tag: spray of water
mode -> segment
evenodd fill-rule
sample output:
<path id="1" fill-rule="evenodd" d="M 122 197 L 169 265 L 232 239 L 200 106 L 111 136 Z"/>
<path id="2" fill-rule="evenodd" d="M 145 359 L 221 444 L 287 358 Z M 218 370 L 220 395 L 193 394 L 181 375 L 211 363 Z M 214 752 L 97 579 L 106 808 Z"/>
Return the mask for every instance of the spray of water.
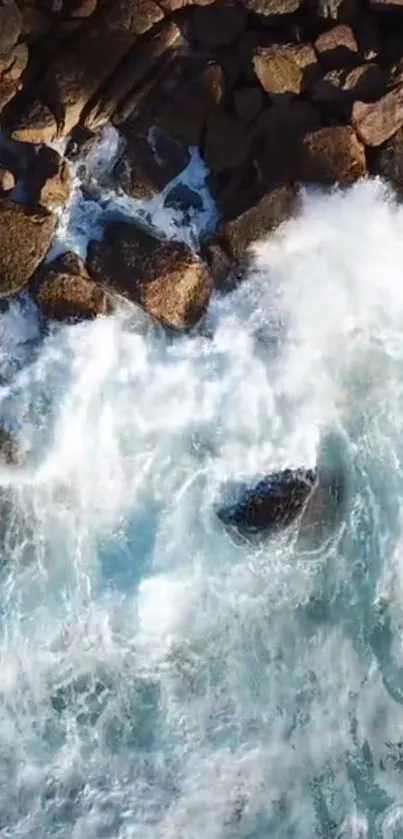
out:
<path id="1" fill-rule="evenodd" d="M 132 309 L 92 323 L 55 327 L 40 337 L 33 308 L 21 301 L 1 316 L 0 415 L 18 434 L 26 456 L 20 469 L 2 467 L 0 482 L 3 501 L 0 598 L 0 835 L 6 839 L 34 837 L 148 839 L 328 837 L 397 839 L 403 835 L 401 726 L 403 718 L 402 586 L 403 332 L 403 213 L 380 183 L 368 181 L 343 192 L 306 194 L 301 216 L 258 245 L 249 278 L 230 295 L 213 299 L 204 329 L 173 339 Z M 311 554 L 301 552 L 283 535 L 263 544 L 235 543 L 214 516 L 214 504 L 226 480 L 255 477 L 274 468 L 315 464 L 321 447 L 343 461 L 351 486 L 349 509 L 338 537 Z M 74 200 L 58 234 L 79 248 L 92 232 Z"/>

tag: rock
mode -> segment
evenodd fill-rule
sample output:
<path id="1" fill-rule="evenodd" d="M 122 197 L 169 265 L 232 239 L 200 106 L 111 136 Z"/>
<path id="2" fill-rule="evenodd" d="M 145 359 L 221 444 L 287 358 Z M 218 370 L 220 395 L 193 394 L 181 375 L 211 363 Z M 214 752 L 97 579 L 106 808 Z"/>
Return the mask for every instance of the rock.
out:
<path id="1" fill-rule="evenodd" d="M 23 22 L 22 14 L 15 0 L 2 0 L 0 7 L 0 63 L 10 55 L 15 47 L 20 36 Z"/>
<path id="2" fill-rule="evenodd" d="M 167 194 L 164 204 L 165 207 L 173 208 L 185 212 L 196 210 L 200 211 L 203 207 L 203 203 L 200 194 L 193 190 L 187 185 L 182 183 L 178 183 Z"/>
<path id="3" fill-rule="evenodd" d="M 169 13 L 180 10 L 185 7 L 192 6 L 204 6 L 209 5 L 215 0 L 160 0 L 160 4 L 163 9 Z"/>
<path id="4" fill-rule="evenodd" d="M 276 45 L 268 47 L 260 47 L 255 50 L 252 61 L 254 71 L 265 91 L 272 97 L 287 94 L 297 96 L 307 88 L 321 74 L 315 52 L 310 44 L 302 44 L 300 45 Z"/>
<path id="5" fill-rule="evenodd" d="M 0 297 L 6 297 L 19 293 L 28 283 L 37 268 L 44 258 L 49 247 L 55 227 L 56 221 L 54 217 L 41 208 L 29 209 L 8 199 L 1 199 L 0 204 Z"/>
<path id="6" fill-rule="evenodd" d="M 191 11 L 189 21 L 189 30 L 192 37 L 200 44 L 208 48 L 218 48 L 236 42 L 246 26 L 247 14 L 243 6 L 230 0 L 219 0 L 211 6 L 197 7 Z"/>
<path id="7" fill-rule="evenodd" d="M 401 127 L 388 141 L 377 149 L 371 162 L 371 172 L 384 178 L 397 190 L 399 196 L 403 196 L 403 127 Z"/>
<path id="8" fill-rule="evenodd" d="M 156 320 L 166 327 L 182 331 L 192 327 L 200 320 L 206 309 L 211 295 L 211 279 L 207 269 L 186 245 L 158 239 L 150 233 L 137 225 L 125 222 L 112 222 L 105 228 L 105 240 L 101 243 L 92 240 L 89 244 L 87 265 L 90 275 L 112 293 L 116 293 L 138 304 Z"/>
<path id="9" fill-rule="evenodd" d="M 308 182 L 317 182 L 323 184 L 339 182 L 344 183 L 352 182 L 367 174 L 365 149 L 358 139 L 350 126 L 330 126 L 308 133 L 303 140 L 303 149 L 301 158 L 300 173 L 299 179 Z"/>
<path id="10" fill-rule="evenodd" d="M 265 179 L 273 185 L 291 182 L 298 178 L 299 161 L 302 141 L 306 133 L 321 127 L 322 123 L 318 110 L 308 102 L 297 101 L 290 103 L 276 104 L 264 111 L 257 121 L 255 128 L 256 137 L 260 145 L 260 150 L 258 160 L 259 166 Z"/>
<path id="11" fill-rule="evenodd" d="M 0 168 L 0 188 L 1 192 L 7 192 L 13 189 L 15 185 L 15 179 L 13 173 L 10 171 L 1 167 Z"/>
<path id="12" fill-rule="evenodd" d="M 358 44 L 351 28 L 346 25 L 339 25 L 321 34 L 317 39 L 314 44 L 315 49 L 322 65 L 326 70 L 341 69 L 352 66 L 357 63 L 359 56 Z"/>
<path id="13" fill-rule="evenodd" d="M 387 83 L 387 75 L 376 63 L 361 65 L 349 71 L 343 70 L 334 70 L 327 73 L 311 90 L 312 101 L 326 111 L 326 113 L 349 116 L 354 102 L 358 100 L 369 102 L 375 101 L 385 92 Z"/>
<path id="14" fill-rule="evenodd" d="M 74 254 L 66 254 L 42 268 L 39 272 L 34 284 L 33 296 L 39 309 L 45 317 L 60 321 L 83 320 L 92 319 L 100 315 L 107 315 L 111 310 L 111 304 L 108 296 L 104 289 L 90 279 L 83 262 Z"/>
<path id="15" fill-rule="evenodd" d="M 50 211 L 65 205 L 69 199 L 72 182 L 67 161 L 55 150 L 47 146 L 42 146 L 37 150 L 34 164 L 28 173 L 26 187 L 29 201 L 39 204 Z"/>
<path id="16" fill-rule="evenodd" d="M 75 18 L 85 18 L 89 17 L 94 14 L 98 7 L 98 0 L 79 0 L 75 7 L 71 12 L 71 16 Z"/>
<path id="17" fill-rule="evenodd" d="M 403 124 L 403 85 L 392 90 L 373 103 L 367 103 L 360 101 L 354 103 L 352 111 L 352 123 L 357 135 L 366 146 L 379 146 L 395 134 Z"/>
<path id="18" fill-rule="evenodd" d="M 43 143 L 51 143 L 56 139 L 58 131 L 56 119 L 47 106 L 42 103 L 39 99 L 34 99 L 24 112 L 20 119 L 13 126 L 11 132 L 11 137 L 15 140 L 26 143 L 38 144 Z"/>
<path id="19" fill-rule="evenodd" d="M 172 136 L 181 142 L 188 146 L 201 144 L 204 130 L 207 122 L 208 116 L 216 110 L 218 104 L 222 102 L 225 92 L 225 81 L 224 74 L 220 66 L 214 62 L 206 67 L 189 83 L 180 87 L 166 107 L 161 111 L 156 120 L 157 125 L 167 134 Z"/>
<path id="20" fill-rule="evenodd" d="M 388 12 L 392 12 L 403 9 L 403 0 L 369 0 L 369 6 L 372 10 L 377 12 L 381 11 Z"/>
<path id="21" fill-rule="evenodd" d="M 125 61 L 116 71 L 96 100 L 93 106 L 85 114 L 84 125 L 89 129 L 93 130 L 118 114 L 118 122 L 122 122 L 128 118 L 132 119 L 133 113 L 140 108 L 154 86 L 159 82 L 161 63 L 166 55 L 170 56 L 173 49 L 181 40 L 181 33 L 179 28 L 173 21 L 165 20 L 155 27 L 149 35 L 139 40 L 136 49 L 132 51 Z"/>
<path id="22" fill-rule="evenodd" d="M 376 17 L 369 13 L 361 13 L 355 23 L 355 31 L 360 53 L 366 61 L 372 61 L 378 57 L 380 50 L 380 35 L 378 23 Z"/>
<path id="23" fill-rule="evenodd" d="M 246 86 L 237 89 L 234 93 L 233 100 L 235 111 L 237 115 L 243 123 L 248 124 L 263 110 L 265 102 L 264 94 L 260 86 Z"/>
<path id="24" fill-rule="evenodd" d="M 127 142 L 126 147 L 114 170 L 114 175 L 122 189 L 135 198 L 141 199 L 150 197 L 163 190 L 188 164 L 190 157 L 188 149 L 176 140 L 163 134 L 160 130 L 154 128 L 146 139 L 135 132 L 127 131 L 125 136 Z"/>
<path id="25" fill-rule="evenodd" d="M 208 119 L 207 124 L 204 152 L 204 158 L 213 171 L 219 172 L 240 167 L 246 160 L 250 151 L 251 141 L 244 126 L 237 118 L 232 116 L 221 109 L 217 109 Z"/>
<path id="26" fill-rule="evenodd" d="M 211 173 L 208 179 L 208 186 L 215 201 L 222 220 L 227 221 L 234 219 L 256 204 L 267 191 L 267 182 L 262 176 L 261 167 L 255 159 L 250 157 L 243 166 L 236 169 L 220 173 Z"/>
<path id="27" fill-rule="evenodd" d="M 302 0 L 241 0 L 243 6 L 250 12 L 270 18 L 285 15 L 290 15 L 297 11 L 302 4 Z"/>
<path id="28" fill-rule="evenodd" d="M 219 231 L 219 239 L 227 253 L 234 259 L 238 261 L 242 259 L 251 245 L 260 239 L 264 238 L 283 222 L 294 214 L 298 206 L 296 192 L 291 186 L 282 186 L 270 190 L 252 207 L 234 219 L 225 223 Z"/>
<path id="29" fill-rule="evenodd" d="M 95 17 L 80 27 L 78 32 L 69 44 L 69 49 L 63 49 L 51 60 L 37 94 L 40 99 L 50 105 L 57 119 L 59 136 L 67 136 L 79 121 L 85 109 L 101 89 L 141 36 L 163 18 L 163 10 L 152 0 L 114 0 L 114 3 L 103 3 Z M 28 112 L 22 115 L 22 124 L 34 134 L 38 129 L 35 112 L 28 108 Z"/>
<path id="30" fill-rule="evenodd" d="M 243 484 L 231 488 L 232 494 L 236 496 L 233 501 L 223 505 L 218 505 L 216 510 L 218 518 L 227 526 L 246 534 L 260 533 L 268 535 L 298 522 L 300 535 L 307 537 L 327 535 L 339 522 L 345 506 L 346 496 L 345 479 L 339 470 L 328 474 L 319 474 L 316 469 L 287 469 L 281 472 L 272 473 L 261 480 L 253 487 L 248 487 Z"/>
<path id="31" fill-rule="evenodd" d="M 0 115 L 8 103 L 12 100 L 17 93 L 19 89 L 19 84 L 8 77 L 4 76 L 5 77 L 0 78 Z"/>
<path id="32" fill-rule="evenodd" d="M 204 260 L 208 265 L 213 281 L 214 288 L 221 291 L 228 291 L 228 281 L 232 268 L 232 264 L 230 259 L 218 242 L 211 241 L 202 244 L 201 250 L 201 254 Z"/>
<path id="33" fill-rule="evenodd" d="M 360 0 L 316 0 L 308 4 L 307 11 L 317 18 L 329 19 L 341 23 L 346 23 L 356 19 L 361 11 L 361 7 Z"/>
<path id="34" fill-rule="evenodd" d="M 2 465 L 5 464 L 9 466 L 16 466 L 21 465 L 22 459 L 22 453 L 18 444 L 17 440 L 13 437 L 11 433 L 2 426 L 0 426 L 0 461 Z"/>
<path id="35" fill-rule="evenodd" d="M 32 44 L 46 36 L 49 32 L 52 26 L 52 21 L 43 11 L 35 6 L 24 4 L 22 8 L 23 21 L 21 35 L 24 40 L 27 44 Z"/>

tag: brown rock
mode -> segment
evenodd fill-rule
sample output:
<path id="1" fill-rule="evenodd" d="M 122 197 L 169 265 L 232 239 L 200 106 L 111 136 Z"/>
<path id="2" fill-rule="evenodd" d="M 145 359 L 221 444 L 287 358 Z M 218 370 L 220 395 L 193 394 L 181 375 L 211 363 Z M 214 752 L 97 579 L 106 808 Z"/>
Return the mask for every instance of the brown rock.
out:
<path id="1" fill-rule="evenodd" d="M 221 291 L 227 290 L 229 284 L 228 281 L 232 266 L 231 260 L 218 242 L 212 241 L 202 244 L 201 251 L 202 256 L 209 268 L 213 281 L 214 288 Z"/>
<path id="2" fill-rule="evenodd" d="M 265 102 L 265 98 L 261 87 L 255 86 L 244 87 L 237 89 L 234 93 L 233 100 L 235 110 L 239 118 L 246 124 L 248 124 L 263 110 Z"/>
<path id="3" fill-rule="evenodd" d="M 42 208 L 30 209 L 6 199 L 1 199 L 0 204 L 0 297 L 7 297 L 20 292 L 28 283 L 37 268 L 44 258 L 49 247 L 56 223 L 56 219 Z"/>
<path id="4" fill-rule="evenodd" d="M 90 242 L 88 250 L 88 269 L 91 275 L 110 291 L 115 292 L 138 304 L 155 319 L 165 326 L 178 330 L 185 330 L 195 325 L 205 312 L 211 295 L 211 278 L 206 268 L 186 245 L 160 240 L 138 226 L 124 222 L 111 222 L 106 229 L 104 242 Z"/>
<path id="5" fill-rule="evenodd" d="M 38 153 L 34 176 L 31 181 L 36 181 L 36 186 L 38 189 L 38 193 L 35 198 L 39 204 L 51 211 L 66 204 L 69 198 L 72 183 L 67 161 L 63 158 L 53 149 L 43 146 Z"/>
<path id="6" fill-rule="evenodd" d="M 159 68 L 163 55 L 171 51 L 176 43 L 180 41 L 181 37 L 180 29 L 174 22 L 166 20 L 154 28 L 150 36 L 139 40 L 137 48 L 133 50 L 121 67 L 117 70 L 91 108 L 85 115 L 84 124 L 88 129 L 93 130 L 98 127 L 120 111 L 121 106 L 125 103 L 125 111 L 124 116 L 130 114 L 135 110 L 136 104 L 142 101 L 149 90 L 159 78 Z M 127 100 L 130 100 L 130 108 L 126 107 Z"/>
<path id="7" fill-rule="evenodd" d="M 0 167 L 0 191 L 4 192 L 8 192 L 14 188 L 15 184 L 15 179 L 13 173 L 9 170 Z"/>
<path id="8" fill-rule="evenodd" d="M 353 182 L 366 174 L 366 159 L 364 146 L 360 143 L 350 126 L 332 126 L 308 133 L 304 139 L 299 179 L 308 182 L 318 182 L 323 184 L 339 182 Z"/>
<path id="9" fill-rule="evenodd" d="M 15 0 L 2 0 L 0 7 L 0 63 L 3 59 L 8 57 L 15 47 L 20 36 L 23 22 L 22 15 Z"/>
<path id="10" fill-rule="evenodd" d="M 190 157 L 188 149 L 174 139 L 163 134 L 157 129 L 153 129 L 149 137 L 143 137 L 135 132 L 126 132 L 127 145 L 114 170 L 114 176 L 123 190 L 133 197 L 139 199 L 151 197 L 165 188 L 171 180 L 177 176 L 188 164 Z"/>
<path id="11" fill-rule="evenodd" d="M 5 76 L 0 79 L 0 114 L 6 106 L 15 96 L 19 89 L 19 83 Z"/>
<path id="12" fill-rule="evenodd" d="M 319 65 L 313 48 L 308 44 L 300 45 L 276 45 L 268 47 L 261 47 L 256 50 L 253 56 L 253 69 L 263 88 L 271 97 L 286 94 L 297 95 L 304 91 L 309 84 L 320 75 Z"/>
<path id="13" fill-rule="evenodd" d="M 39 272 L 38 277 L 34 285 L 34 298 L 39 309 L 45 317 L 61 321 L 80 320 L 85 320 L 109 313 L 111 306 L 107 293 L 98 284 L 91 280 L 81 260 L 74 254 L 67 254 L 46 266 Z"/>
<path id="14" fill-rule="evenodd" d="M 192 6 L 204 6 L 209 5 L 215 0 L 161 0 L 159 5 L 166 11 L 170 13 L 181 9 L 185 7 Z"/>
<path id="15" fill-rule="evenodd" d="M 167 134 L 172 136 L 186 145 L 200 145 L 209 114 L 215 111 L 218 105 L 223 99 L 225 91 L 225 83 L 224 74 L 219 64 L 213 63 L 205 67 L 199 75 L 186 85 L 181 85 L 179 89 L 168 105 L 161 111 L 156 120 L 157 125 Z"/>
<path id="16" fill-rule="evenodd" d="M 395 134 L 398 129 L 403 125 L 403 86 L 390 91 L 380 99 L 372 103 L 367 103 L 360 101 L 355 102 L 352 111 L 352 120 L 355 131 L 363 143 L 368 146 L 379 146 Z"/>
<path id="17" fill-rule="evenodd" d="M 14 49 L 11 56 L 11 63 L 7 70 L 7 77 L 14 81 L 18 81 L 25 70 L 28 64 L 29 54 L 27 45 L 23 43 L 19 43 Z"/>
<path id="18" fill-rule="evenodd" d="M 387 84 L 387 75 L 378 65 L 373 63 L 361 65 L 349 71 L 343 70 L 334 70 L 329 72 L 320 80 L 316 84 L 311 91 L 311 97 L 313 102 L 322 107 L 329 113 L 344 115 L 348 118 L 354 101 L 360 100 L 366 102 L 376 101 L 384 92 Z"/>
<path id="19" fill-rule="evenodd" d="M 35 6 L 24 4 L 22 8 L 23 21 L 21 35 L 26 43 L 31 44 L 47 35 L 52 26 L 52 22 L 48 16 L 40 9 Z"/>
<path id="20" fill-rule="evenodd" d="M 267 17 L 275 17 L 283 15 L 289 15 L 297 11 L 301 5 L 301 0 L 241 0 L 242 3 L 248 11 Z"/>
<path id="21" fill-rule="evenodd" d="M 243 213 L 237 218 L 225 223 L 220 232 L 220 240 L 223 244 L 225 249 L 232 257 L 238 261 L 242 259 L 251 245 L 260 239 L 265 238 L 284 221 L 293 215 L 298 205 L 296 193 L 291 186 L 283 186 L 269 190 L 255 206 Z"/>
<path id="22" fill-rule="evenodd" d="M 191 34 L 200 44 L 209 48 L 223 47 L 237 41 L 246 26 L 247 14 L 244 8 L 237 2 L 230 0 L 219 0 L 212 5 L 201 7 L 197 7 L 191 11 L 189 25 Z"/>
<path id="23" fill-rule="evenodd" d="M 251 145 L 251 140 L 241 122 L 221 109 L 217 110 L 208 118 L 204 154 L 204 158 L 213 171 L 219 172 L 240 167 L 248 157 Z"/>
<path id="24" fill-rule="evenodd" d="M 53 142 L 56 139 L 58 131 L 56 120 L 54 116 L 49 109 L 38 99 L 34 99 L 26 110 L 21 118 L 13 127 L 11 133 L 11 137 L 15 140 L 22 142 L 36 144 Z"/>
<path id="25" fill-rule="evenodd" d="M 353 32 L 349 26 L 345 25 L 340 25 L 321 34 L 314 43 L 315 49 L 324 68 L 329 70 L 350 67 L 358 62 L 358 45 Z"/>
<path id="26" fill-rule="evenodd" d="M 79 0 L 79 1 L 75 8 L 71 11 L 71 16 L 75 18 L 83 18 L 90 17 L 96 10 L 98 6 L 98 0 Z"/>

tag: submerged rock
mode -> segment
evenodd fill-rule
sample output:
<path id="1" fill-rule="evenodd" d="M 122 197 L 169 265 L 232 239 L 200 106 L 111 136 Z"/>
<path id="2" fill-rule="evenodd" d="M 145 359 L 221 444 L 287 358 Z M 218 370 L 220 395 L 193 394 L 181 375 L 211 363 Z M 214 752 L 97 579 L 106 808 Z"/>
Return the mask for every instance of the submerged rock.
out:
<path id="1" fill-rule="evenodd" d="M 39 309 L 46 318 L 62 321 L 90 320 L 100 315 L 106 315 L 112 308 L 107 294 L 99 285 L 90 278 L 83 263 L 78 256 L 72 253 L 66 253 L 39 271 L 34 283 L 33 295 Z"/>
<path id="2" fill-rule="evenodd" d="M 315 529 L 334 524 L 337 513 L 340 509 L 344 496 L 344 482 L 340 473 L 328 474 L 321 474 L 315 469 L 287 469 L 283 471 L 269 474 L 252 487 L 241 486 L 238 490 L 236 500 L 218 507 L 217 516 L 227 526 L 233 527 L 242 533 L 269 533 L 288 526 L 299 518 L 301 531 L 306 536 Z"/>

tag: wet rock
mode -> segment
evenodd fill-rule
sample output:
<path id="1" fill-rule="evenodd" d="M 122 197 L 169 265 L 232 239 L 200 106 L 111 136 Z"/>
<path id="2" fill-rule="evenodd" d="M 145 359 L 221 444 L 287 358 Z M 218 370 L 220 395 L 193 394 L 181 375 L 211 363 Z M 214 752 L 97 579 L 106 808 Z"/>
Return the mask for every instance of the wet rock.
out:
<path id="1" fill-rule="evenodd" d="M 267 190 L 268 183 L 262 175 L 261 169 L 256 160 L 249 158 L 242 167 L 220 173 L 211 173 L 208 179 L 209 189 L 216 203 L 223 222 L 236 218 L 241 214 L 252 207 L 264 194 Z"/>
<path id="2" fill-rule="evenodd" d="M 190 34 L 199 44 L 208 48 L 218 48 L 236 42 L 246 26 L 247 14 L 244 8 L 237 2 L 231 2 L 231 0 L 219 0 L 212 5 L 196 8 L 190 13 L 189 28 Z"/>
<path id="3" fill-rule="evenodd" d="M 240 167 L 247 160 L 251 146 L 251 139 L 242 123 L 222 109 L 218 109 L 208 118 L 204 150 L 204 158 L 213 171 L 219 172 Z"/>
<path id="4" fill-rule="evenodd" d="M 148 198 L 163 190 L 189 163 L 190 156 L 186 147 L 173 138 L 167 136 L 157 129 L 153 129 L 148 137 L 143 137 L 135 132 L 127 131 L 125 135 L 127 144 L 125 149 L 114 169 L 114 176 L 119 184 L 127 194 L 139 199 Z"/>
<path id="5" fill-rule="evenodd" d="M 334 126 L 323 128 L 307 134 L 304 139 L 301 159 L 299 179 L 303 181 L 330 184 L 337 182 L 344 183 L 352 182 L 364 176 L 367 171 L 365 149 L 350 126 Z"/>
<path id="6" fill-rule="evenodd" d="M 284 221 L 292 216 L 297 209 L 298 201 L 295 190 L 290 186 L 282 186 L 270 190 L 252 207 L 234 219 L 225 223 L 219 232 L 219 238 L 228 254 L 234 259 L 238 261 L 242 259 L 251 245 L 260 239 L 265 237 L 274 230 Z"/>
<path id="7" fill-rule="evenodd" d="M 104 289 L 91 279 L 86 271 L 84 263 L 74 254 L 70 253 L 64 255 L 41 269 L 33 284 L 33 295 L 39 309 L 46 318 L 63 321 L 89 320 L 101 315 L 106 315 L 112 308 L 110 299 Z"/>
<path id="8" fill-rule="evenodd" d="M 289 15 L 297 11 L 302 4 L 302 0 L 241 0 L 243 6 L 249 11 L 270 18 L 285 15 Z"/>
<path id="9" fill-rule="evenodd" d="M 165 207 L 171 207 L 186 212 L 190 210 L 201 210 L 203 205 L 200 195 L 185 184 L 179 183 L 170 190 L 166 197 L 164 204 Z"/>
<path id="10" fill-rule="evenodd" d="M 352 120 L 353 126 L 360 140 L 367 146 L 380 146 L 396 133 L 403 124 L 403 86 L 398 86 L 373 103 L 367 103 L 360 101 L 355 102 L 352 111 Z"/>
<path id="11" fill-rule="evenodd" d="M 15 47 L 20 36 L 23 22 L 22 14 L 15 0 L 2 0 L 0 7 L 0 67 L 2 61 L 8 57 Z"/>
<path id="12" fill-rule="evenodd" d="M 88 250 L 87 265 L 90 275 L 112 293 L 116 293 L 141 306 L 156 320 L 165 326 L 182 331 L 190 328 L 198 322 L 206 310 L 211 295 L 211 280 L 208 270 L 186 245 L 159 239 L 139 226 L 124 222 L 112 222 L 106 226 L 104 242 L 91 241 Z"/>
<path id="13" fill-rule="evenodd" d="M 385 178 L 396 189 L 401 197 L 403 194 L 403 126 L 384 144 L 377 149 L 371 162 L 371 172 Z"/>
<path id="14" fill-rule="evenodd" d="M 182 85 L 172 98 L 168 105 L 161 111 L 156 120 L 157 124 L 165 133 L 174 137 L 181 142 L 188 146 L 201 144 L 203 135 L 209 115 L 214 112 L 225 96 L 225 77 L 222 69 L 217 63 L 211 63 L 206 67 L 189 83 Z"/>
<path id="15" fill-rule="evenodd" d="M 228 282 L 232 267 L 232 262 L 219 243 L 212 241 L 202 243 L 201 252 L 202 256 L 209 268 L 213 281 L 214 288 L 221 291 L 228 291 Z"/>
<path id="16" fill-rule="evenodd" d="M 321 474 L 315 469 L 287 469 L 266 476 L 253 487 L 242 485 L 235 488 L 236 498 L 231 502 L 217 507 L 217 516 L 225 525 L 235 529 L 244 534 L 262 533 L 268 535 L 289 526 L 298 521 L 301 536 L 325 535 L 328 530 L 338 523 L 345 503 L 345 481 L 340 471 L 333 474 Z"/>
<path id="17" fill-rule="evenodd" d="M 244 124 L 249 124 L 263 110 L 265 103 L 265 98 L 261 87 L 255 86 L 246 86 L 238 89 L 234 92 L 233 100 L 235 112 Z"/>
<path id="18" fill-rule="evenodd" d="M 357 63 L 359 54 L 358 45 L 352 29 L 346 25 L 339 25 L 321 34 L 315 42 L 314 46 L 322 65 L 326 70 L 339 69 L 349 67 Z"/>
<path id="19" fill-rule="evenodd" d="M 11 191 L 15 185 L 15 178 L 13 174 L 9 169 L 5 169 L 0 166 L 0 190 L 2 193 Z"/>
<path id="20" fill-rule="evenodd" d="M 37 268 L 44 258 L 49 247 L 54 230 L 56 221 L 54 217 L 41 208 L 30 209 L 6 199 L 1 199 L 0 204 L 0 297 L 6 297 L 18 293 L 26 286 Z"/>
<path id="21" fill-rule="evenodd" d="M 372 63 L 359 66 L 349 71 L 341 70 L 330 71 L 314 86 L 311 92 L 312 101 L 323 109 L 326 113 L 349 116 L 354 101 L 370 102 L 375 101 L 385 92 L 388 79 L 386 73 L 376 64 Z"/>
<path id="22" fill-rule="evenodd" d="M 55 150 L 47 146 L 43 146 L 38 149 L 34 165 L 28 174 L 27 189 L 30 200 L 39 204 L 51 211 L 65 205 L 69 199 L 72 182 L 67 161 Z"/>
<path id="23" fill-rule="evenodd" d="M 293 96 L 297 96 L 316 80 L 321 73 L 316 55 L 310 44 L 302 44 L 298 45 L 276 45 L 268 47 L 260 47 L 255 50 L 252 61 L 254 71 L 265 91 L 272 97 L 288 94 Z"/>
<path id="24" fill-rule="evenodd" d="M 3 464 L 15 466 L 21 465 L 22 459 L 22 454 L 16 438 L 6 429 L 0 425 L 0 464 L 3 465 Z"/>

